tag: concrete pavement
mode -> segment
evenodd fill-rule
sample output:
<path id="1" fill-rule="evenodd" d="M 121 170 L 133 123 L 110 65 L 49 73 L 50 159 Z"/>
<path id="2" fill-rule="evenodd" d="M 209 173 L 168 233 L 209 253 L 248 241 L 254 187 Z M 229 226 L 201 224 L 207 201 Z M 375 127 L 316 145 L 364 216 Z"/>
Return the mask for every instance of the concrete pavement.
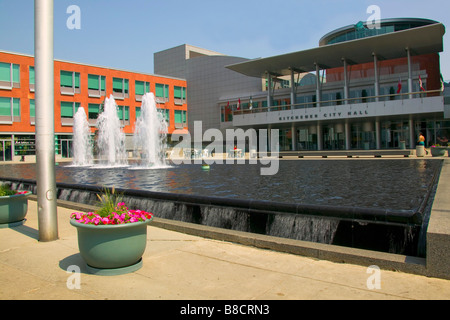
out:
<path id="1" fill-rule="evenodd" d="M 51 242 L 38 242 L 37 205 L 35 201 L 30 200 L 26 223 L 18 227 L 0 229 L 0 300 L 30 299 L 61 300 L 70 299 L 83 300 L 100 299 L 191 300 L 247 300 L 348 299 L 369 300 L 392 299 L 450 299 L 450 281 L 393 271 L 370 269 L 366 266 L 337 263 L 199 237 L 172 231 L 149 225 L 147 247 L 143 257 L 143 267 L 134 273 L 116 276 L 99 276 L 88 274 L 84 262 L 79 254 L 76 229 L 69 224 L 69 216 L 75 210 L 58 207 L 59 240 Z M 75 267 L 79 266 L 80 273 L 67 272 Z"/>

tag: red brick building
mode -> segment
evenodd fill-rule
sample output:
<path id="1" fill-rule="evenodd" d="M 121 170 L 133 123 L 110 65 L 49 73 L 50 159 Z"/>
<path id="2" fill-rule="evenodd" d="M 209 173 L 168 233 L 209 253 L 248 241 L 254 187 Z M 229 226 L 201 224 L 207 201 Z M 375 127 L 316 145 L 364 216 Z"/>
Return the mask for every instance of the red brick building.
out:
<path id="1" fill-rule="evenodd" d="M 55 147 L 57 156 L 70 158 L 73 128 L 73 118 L 78 108 L 83 107 L 88 116 L 93 134 L 96 130 L 96 119 L 101 112 L 106 97 L 113 96 L 118 107 L 118 115 L 122 123 L 123 130 L 128 140 L 132 137 L 136 120 L 139 115 L 143 95 L 147 92 L 154 92 L 158 108 L 164 115 L 168 123 L 170 136 L 176 129 L 187 128 L 187 120 L 186 81 L 181 79 L 114 69 L 58 60 L 54 60 L 54 107 Z M 0 161 L 7 161 L 25 155 L 34 155 L 35 125 L 34 56 L 0 51 Z"/>

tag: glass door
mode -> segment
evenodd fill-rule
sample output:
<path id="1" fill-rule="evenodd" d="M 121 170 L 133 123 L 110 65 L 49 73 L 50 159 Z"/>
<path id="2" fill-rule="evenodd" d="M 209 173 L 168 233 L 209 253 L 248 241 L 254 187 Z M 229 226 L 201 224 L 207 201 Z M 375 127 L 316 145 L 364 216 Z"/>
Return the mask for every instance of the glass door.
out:
<path id="1" fill-rule="evenodd" d="M 11 140 L 0 140 L 0 161 L 12 161 L 12 144 Z"/>
<path id="2" fill-rule="evenodd" d="M 61 146 L 61 156 L 64 158 L 71 158 L 72 156 L 72 140 L 68 139 L 62 139 L 60 140 Z"/>

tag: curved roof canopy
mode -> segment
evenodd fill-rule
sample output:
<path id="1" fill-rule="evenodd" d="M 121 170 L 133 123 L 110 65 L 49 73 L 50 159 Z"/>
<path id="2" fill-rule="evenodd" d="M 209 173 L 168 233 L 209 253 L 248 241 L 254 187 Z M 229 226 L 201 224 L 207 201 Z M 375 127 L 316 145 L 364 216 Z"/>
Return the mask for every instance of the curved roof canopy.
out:
<path id="1" fill-rule="evenodd" d="M 379 22 L 380 28 L 371 29 L 367 26 L 367 22 L 362 21 L 355 25 L 351 25 L 337 29 L 326 34 L 319 41 L 319 46 L 346 41 L 384 34 L 386 33 L 397 32 L 403 30 L 425 26 L 438 23 L 437 21 L 419 18 L 393 18 L 391 19 L 381 19 Z M 362 29 L 359 28 L 359 24 L 362 24 Z"/>
<path id="2" fill-rule="evenodd" d="M 406 49 L 409 48 L 412 55 L 418 55 L 434 53 L 438 53 L 443 51 L 443 36 L 445 33 L 445 29 L 444 25 L 440 23 L 430 25 L 386 34 L 338 43 L 318 47 L 302 51 L 296 52 L 265 58 L 261 58 L 227 66 L 227 68 L 251 77 L 263 77 L 268 73 L 279 76 L 290 75 L 292 70 L 299 72 L 305 72 L 316 71 L 316 63 L 323 69 L 342 67 L 344 59 L 351 64 L 359 64 L 373 62 L 373 55 L 377 55 L 380 60 L 393 59 L 406 57 Z"/>

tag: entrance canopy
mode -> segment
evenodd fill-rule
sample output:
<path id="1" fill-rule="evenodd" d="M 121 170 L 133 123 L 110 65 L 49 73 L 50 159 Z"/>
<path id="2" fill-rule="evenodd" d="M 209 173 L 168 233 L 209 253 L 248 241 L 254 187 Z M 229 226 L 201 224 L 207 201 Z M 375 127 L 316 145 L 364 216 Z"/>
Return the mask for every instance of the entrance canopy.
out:
<path id="1" fill-rule="evenodd" d="M 283 76 L 290 75 L 292 71 L 299 72 L 307 72 L 316 71 L 316 65 L 323 69 L 337 68 L 343 66 L 343 60 L 350 64 L 359 64 L 373 62 L 373 55 L 376 55 L 379 60 L 402 58 L 406 57 L 406 49 L 409 49 L 412 55 L 420 55 L 434 53 L 438 53 L 443 51 L 443 36 L 445 32 L 444 24 L 438 23 L 431 25 L 360 39 L 328 45 L 302 51 L 296 52 L 265 58 L 261 58 L 227 66 L 227 68 L 248 76 L 255 77 L 265 77 L 267 73 L 279 76 Z"/>

